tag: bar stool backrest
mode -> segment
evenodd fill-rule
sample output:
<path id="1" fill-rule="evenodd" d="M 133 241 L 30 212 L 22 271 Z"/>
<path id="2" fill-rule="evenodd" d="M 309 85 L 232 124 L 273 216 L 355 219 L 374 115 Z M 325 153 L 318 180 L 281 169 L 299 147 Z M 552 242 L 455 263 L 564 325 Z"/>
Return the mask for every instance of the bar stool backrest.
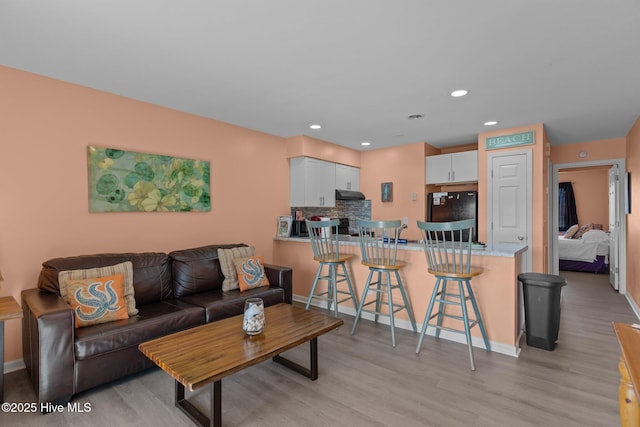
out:
<path id="1" fill-rule="evenodd" d="M 417 224 L 422 233 L 422 241 L 430 272 L 434 273 L 451 274 L 470 274 L 471 270 L 471 245 L 475 220 L 471 219 L 451 222 L 424 222 L 418 221 Z M 463 241 L 463 235 L 468 235 L 467 239 Z"/>
<path id="2" fill-rule="evenodd" d="M 338 228 L 340 221 L 339 219 L 334 219 L 330 220 L 318 221 L 305 220 L 306 224 L 312 246 L 315 260 L 322 260 L 339 259 Z"/>
<path id="3" fill-rule="evenodd" d="M 398 240 L 402 229 L 402 224 L 400 220 L 375 221 L 363 220 L 357 220 L 357 226 L 361 250 L 362 264 L 385 266 L 396 266 L 396 261 Z"/>

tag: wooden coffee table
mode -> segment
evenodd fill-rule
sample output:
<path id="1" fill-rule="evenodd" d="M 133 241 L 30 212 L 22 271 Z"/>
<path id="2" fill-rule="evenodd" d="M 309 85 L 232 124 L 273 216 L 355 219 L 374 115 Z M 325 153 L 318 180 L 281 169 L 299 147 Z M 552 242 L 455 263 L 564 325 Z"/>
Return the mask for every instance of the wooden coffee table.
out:
<path id="1" fill-rule="evenodd" d="M 341 319 L 287 304 L 280 304 L 265 308 L 266 325 L 263 334 L 248 337 L 242 329 L 243 315 L 237 316 L 162 337 L 139 345 L 139 350 L 175 379 L 175 404 L 197 424 L 204 426 L 221 426 L 221 382 L 222 378 L 270 358 L 279 363 L 313 380 L 318 379 L 317 337 L 340 326 L 345 322 Z M 191 391 L 211 384 L 210 417 L 203 413 L 185 399 L 185 386 Z M 306 368 L 279 355 L 280 353 L 306 342 L 310 342 L 310 369 Z"/>

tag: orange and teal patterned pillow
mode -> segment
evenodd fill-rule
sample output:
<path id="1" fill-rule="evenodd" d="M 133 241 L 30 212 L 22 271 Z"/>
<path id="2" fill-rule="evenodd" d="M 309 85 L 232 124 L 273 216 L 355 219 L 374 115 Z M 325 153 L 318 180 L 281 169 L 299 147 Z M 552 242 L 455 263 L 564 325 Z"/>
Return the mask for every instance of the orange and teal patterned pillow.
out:
<path id="1" fill-rule="evenodd" d="M 75 321 L 75 327 L 77 328 L 129 318 L 124 296 L 124 274 L 115 274 L 117 275 L 82 279 L 66 279 L 60 284 L 62 297 L 71 307 L 74 311 Z"/>
<path id="2" fill-rule="evenodd" d="M 255 247 L 249 247 L 241 246 L 225 249 L 222 248 L 218 249 L 218 256 L 221 270 L 224 276 L 222 287 L 223 292 L 234 290 L 239 288 L 237 273 L 233 260 L 238 258 L 254 256 Z"/>
<path id="3" fill-rule="evenodd" d="M 87 279 L 98 277 L 111 276 L 122 273 L 124 276 L 124 296 L 129 316 L 136 316 L 138 313 L 134 296 L 133 277 L 133 266 L 131 260 L 126 262 L 104 267 L 64 271 L 60 271 L 58 275 L 58 281 L 60 285 L 60 292 L 63 299 L 65 295 L 61 286 L 64 281 L 74 279 L 74 280 Z"/>
<path id="4" fill-rule="evenodd" d="M 232 260 L 236 268 L 239 286 L 241 292 L 251 289 L 264 286 L 269 286 L 268 280 L 264 272 L 263 260 L 261 256 L 250 256 L 252 257 L 236 258 Z"/>

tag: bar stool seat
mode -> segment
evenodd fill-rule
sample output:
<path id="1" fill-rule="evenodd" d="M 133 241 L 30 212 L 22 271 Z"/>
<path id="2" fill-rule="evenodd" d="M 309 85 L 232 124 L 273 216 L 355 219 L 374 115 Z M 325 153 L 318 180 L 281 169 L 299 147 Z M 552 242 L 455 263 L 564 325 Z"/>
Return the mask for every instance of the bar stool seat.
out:
<path id="1" fill-rule="evenodd" d="M 425 334 L 429 326 L 435 328 L 435 335 L 438 339 L 442 330 L 459 333 L 464 333 L 470 358 L 471 369 L 475 370 L 472 340 L 470 330 L 477 325 L 480 329 L 486 350 L 490 352 L 490 346 L 478 306 L 469 280 L 483 273 L 483 268 L 471 266 L 471 242 L 475 220 L 464 220 L 446 223 L 430 223 L 418 221 L 418 227 L 422 233 L 422 241 L 425 254 L 428 264 L 428 272 L 436 277 L 436 282 L 429 303 L 416 350 L 416 354 L 420 352 Z M 462 322 L 463 330 L 443 326 L 442 322 L 444 317 L 451 318 Z M 461 316 L 446 311 L 447 306 L 460 306 Z M 449 281 L 457 282 L 457 292 L 448 290 L 447 286 Z M 474 318 L 469 318 L 467 301 L 471 302 Z M 432 314 L 436 301 L 438 305 L 437 313 Z M 435 317 L 436 323 L 430 323 Z"/>
<path id="2" fill-rule="evenodd" d="M 369 273 L 355 319 L 351 334 L 354 334 L 359 320 L 363 312 L 374 314 L 374 321 L 377 322 L 380 315 L 388 317 L 391 329 L 392 345 L 396 347 L 395 332 L 395 313 L 405 309 L 414 332 L 417 332 L 414 316 L 401 279 L 399 272 L 406 264 L 402 261 L 397 260 L 397 245 L 402 225 L 400 220 L 384 221 L 372 221 L 358 220 L 357 224 L 362 256 L 362 265 L 369 267 Z M 403 304 L 393 303 L 393 290 L 398 290 L 402 298 Z M 375 299 L 368 302 L 364 302 L 369 291 L 376 292 Z M 370 310 L 363 308 L 371 304 L 375 304 L 375 308 Z M 395 284 L 391 279 L 391 272 L 394 272 Z M 377 273 L 377 280 L 372 281 L 374 273 Z M 388 306 L 385 311 L 381 311 L 384 305 Z M 386 296 L 386 305 L 383 297 Z"/>
<path id="3" fill-rule="evenodd" d="M 319 265 L 306 306 L 308 310 L 313 299 L 319 299 L 327 302 L 327 310 L 330 310 L 333 304 L 334 316 L 338 316 L 338 304 L 350 300 L 355 310 L 358 306 L 357 299 L 345 263 L 351 259 L 353 255 L 340 253 L 338 229 L 339 219 L 316 221 L 306 220 L 307 227 L 314 254 L 314 259 Z M 318 282 L 323 280 L 327 282 L 327 291 L 316 293 Z M 346 281 L 346 289 L 339 289 L 338 284 Z M 344 299 L 338 300 L 339 295 L 348 295 Z M 324 275 L 323 270 L 326 265 L 328 271 Z"/>

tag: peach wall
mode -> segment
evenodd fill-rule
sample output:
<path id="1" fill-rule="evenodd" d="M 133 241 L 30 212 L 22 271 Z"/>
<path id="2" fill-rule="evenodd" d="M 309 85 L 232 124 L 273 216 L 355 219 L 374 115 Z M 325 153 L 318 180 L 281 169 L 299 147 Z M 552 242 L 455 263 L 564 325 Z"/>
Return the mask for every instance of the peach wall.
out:
<path id="1" fill-rule="evenodd" d="M 640 257 L 640 118 L 638 118 L 626 137 L 626 163 L 627 171 L 631 172 L 631 188 L 633 192 L 631 199 L 631 213 L 626 215 L 627 239 L 627 278 L 626 283 L 628 295 L 632 298 L 637 306 L 640 301 L 640 267 L 637 261 Z"/>
<path id="2" fill-rule="evenodd" d="M 508 347 L 517 347 L 518 331 L 518 315 L 517 276 L 520 263 L 519 256 L 510 258 L 489 256 L 475 256 L 474 264 L 484 269 L 483 274 L 472 279 L 472 285 L 490 341 L 503 344 Z M 423 251 L 399 250 L 397 258 L 407 263 L 400 273 L 408 295 L 418 327 L 422 324 L 435 282 L 435 277 L 427 273 L 427 262 Z M 293 292 L 299 299 L 307 299 L 319 264 L 314 261 L 310 243 L 295 241 L 277 241 L 275 254 L 277 263 L 297 266 L 293 271 Z M 358 246 L 341 246 L 339 249 L 354 256 L 348 264 L 349 273 L 359 301 L 361 297 L 369 271 L 367 267 L 362 265 Z M 404 310 L 395 315 L 408 325 L 408 318 Z M 354 311 L 349 302 L 344 302 L 341 306 Z M 480 337 L 478 328 L 473 328 L 472 335 Z M 401 301 L 400 296 L 394 296 L 394 300 Z M 325 281 L 319 286 L 327 286 Z M 417 345 L 417 334 L 414 341 Z"/>
<path id="3" fill-rule="evenodd" d="M 588 168 L 572 169 L 565 172 L 559 171 L 558 176 L 559 182 L 571 182 L 574 192 L 576 203 L 576 208 L 580 225 L 585 224 L 602 224 L 604 231 L 608 230 L 609 218 L 608 201 L 609 199 L 608 194 L 609 188 L 608 184 L 609 166 Z"/>
<path id="4" fill-rule="evenodd" d="M 626 142 L 625 138 L 618 138 L 616 139 L 610 139 L 584 142 L 573 144 L 569 144 L 559 145 L 551 147 L 551 159 L 553 164 L 573 163 L 600 160 L 607 160 L 621 158 L 625 158 L 626 154 Z M 579 153 L 583 151 L 588 155 L 583 158 L 579 157 Z"/>
<path id="5" fill-rule="evenodd" d="M 547 192 L 548 188 L 547 179 L 547 169 L 548 149 L 543 123 L 489 132 L 485 132 L 478 135 L 478 190 L 479 194 L 478 213 L 478 228 L 480 241 L 488 241 L 487 223 L 488 219 L 488 166 L 487 157 L 490 153 L 494 154 L 528 149 L 532 149 L 532 234 L 529 245 L 532 255 L 532 271 L 541 272 L 548 272 L 547 254 L 548 250 L 548 237 Z M 513 134 L 530 131 L 534 131 L 535 137 L 535 144 L 517 147 L 491 150 L 486 150 L 486 138 Z"/>
<path id="6" fill-rule="evenodd" d="M 303 156 L 310 157 L 350 166 L 357 167 L 361 167 L 361 152 L 325 141 L 304 135 L 300 135 L 286 139 L 287 148 L 287 158 L 299 157 Z"/>
<path id="7" fill-rule="evenodd" d="M 402 237 L 410 239 L 420 239 L 420 233 L 416 224 L 417 220 L 424 221 L 426 217 L 425 198 L 424 192 L 426 167 L 424 143 L 416 143 L 387 148 L 361 152 L 361 167 L 360 186 L 361 190 L 372 202 L 372 220 L 385 220 L 409 218 L 408 228 L 402 232 Z M 393 201 L 382 203 L 381 198 L 381 185 L 385 182 L 393 182 Z M 412 200 L 412 193 L 415 193 L 416 200 Z"/>
<path id="8" fill-rule="evenodd" d="M 0 295 L 12 295 L 20 302 L 20 290 L 35 287 L 41 263 L 49 258 L 103 252 L 168 251 L 208 244 L 245 242 L 256 246 L 258 252 L 271 262 L 277 215 L 289 214 L 289 179 L 285 139 L 196 116 L 0 66 L 0 138 L 3 150 L 0 159 L 1 198 L 4 206 L 0 211 L 0 266 L 4 279 Z M 86 145 L 106 146 L 211 161 L 211 212 L 202 213 L 88 213 Z M 5 361 L 21 359 L 21 321 L 6 321 Z"/>

